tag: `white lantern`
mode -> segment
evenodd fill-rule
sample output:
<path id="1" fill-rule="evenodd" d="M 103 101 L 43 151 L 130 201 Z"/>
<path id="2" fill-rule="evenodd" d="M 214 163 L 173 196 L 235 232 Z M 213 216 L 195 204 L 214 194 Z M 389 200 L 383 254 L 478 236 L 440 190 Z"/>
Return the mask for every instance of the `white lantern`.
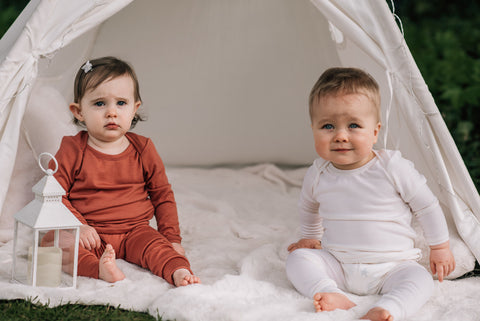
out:
<path id="1" fill-rule="evenodd" d="M 65 195 L 65 191 L 52 175 L 58 170 L 58 164 L 54 156 L 48 153 L 41 153 L 38 161 L 40 168 L 47 174 L 31 189 L 35 194 L 35 199 L 14 215 L 15 222 L 14 231 L 12 280 L 33 286 L 66 287 L 76 288 L 78 256 L 80 222 L 62 202 L 62 196 Z M 55 170 L 45 169 L 40 162 L 43 155 L 51 157 L 56 165 Z"/>

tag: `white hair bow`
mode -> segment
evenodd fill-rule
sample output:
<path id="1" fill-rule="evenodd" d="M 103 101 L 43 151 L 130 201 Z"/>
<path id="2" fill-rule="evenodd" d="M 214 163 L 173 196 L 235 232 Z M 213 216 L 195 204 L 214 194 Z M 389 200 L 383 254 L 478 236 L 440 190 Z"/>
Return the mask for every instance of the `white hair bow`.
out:
<path id="1" fill-rule="evenodd" d="M 92 70 L 92 63 L 91 65 L 90 61 L 86 61 L 86 63 L 80 68 L 83 69 L 85 73 L 87 73 Z"/>

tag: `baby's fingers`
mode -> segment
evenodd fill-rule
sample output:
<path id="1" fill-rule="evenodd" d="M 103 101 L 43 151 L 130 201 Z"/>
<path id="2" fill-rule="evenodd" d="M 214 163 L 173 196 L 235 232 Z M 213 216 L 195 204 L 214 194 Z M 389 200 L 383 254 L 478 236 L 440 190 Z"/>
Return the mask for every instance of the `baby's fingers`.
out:
<path id="1" fill-rule="evenodd" d="M 89 232 L 84 239 L 84 243 L 88 243 L 89 249 L 89 250 L 93 248 L 99 248 L 101 245 L 101 241 L 99 235 L 94 230 Z"/>
<path id="2" fill-rule="evenodd" d="M 451 274 L 455 269 L 455 262 L 452 263 L 445 266 L 444 276 L 447 276 Z"/>
<path id="3" fill-rule="evenodd" d="M 440 265 L 437 269 L 438 280 L 441 282 L 443 282 L 444 272 L 445 267 L 442 265 Z"/>
<path id="4" fill-rule="evenodd" d="M 88 241 L 83 241 L 85 240 L 80 239 L 79 244 L 80 242 L 80 246 L 88 250 L 91 250 L 90 243 L 89 245 Z"/>
<path id="5" fill-rule="evenodd" d="M 289 245 L 287 249 L 290 253 L 291 252 L 296 249 L 298 248 L 296 243 L 293 243 Z"/>
<path id="6" fill-rule="evenodd" d="M 95 245 L 92 247 L 96 248 L 100 248 L 101 246 L 101 240 L 98 234 L 98 233 L 95 232 L 94 236 L 92 237 L 94 237 L 94 241 L 93 245 Z"/>
<path id="7" fill-rule="evenodd" d="M 446 275 L 448 275 L 453 272 L 454 272 L 454 271 L 456 267 L 456 264 L 454 260 L 449 266 L 449 273 Z"/>
<path id="8" fill-rule="evenodd" d="M 314 244 L 312 248 L 315 249 L 322 249 L 322 247 L 320 243 L 316 243 L 318 244 Z"/>
<path id="9" fill-rule="evenodd" d="M 432 272 L 433 276 L 434 275 L 437 273 L 436 268 L 436 266 L 434 262 L 432 261 L 430 261 L 430 268 Z"/>

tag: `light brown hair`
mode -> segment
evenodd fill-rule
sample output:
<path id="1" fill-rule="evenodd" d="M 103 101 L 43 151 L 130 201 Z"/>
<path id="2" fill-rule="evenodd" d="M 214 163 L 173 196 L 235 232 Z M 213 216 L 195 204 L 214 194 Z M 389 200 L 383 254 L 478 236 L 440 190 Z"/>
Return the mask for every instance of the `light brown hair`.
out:
<path id="1" fill-rule="evenodd" d="M 339 95 L 358 94 L 362 94 L 366 96 L 371 100 L 375 107 L 378 120 L 380 122 L 380 92 L 378 84 L 372 76 L 363 70 L 356 68 L 333 67 L 324 71 L 311 90 L 309 98 L 309 110 L 310 118 L 312 121 L 314 104 L 323 98 L 330 95 L 334 96 Z"/>

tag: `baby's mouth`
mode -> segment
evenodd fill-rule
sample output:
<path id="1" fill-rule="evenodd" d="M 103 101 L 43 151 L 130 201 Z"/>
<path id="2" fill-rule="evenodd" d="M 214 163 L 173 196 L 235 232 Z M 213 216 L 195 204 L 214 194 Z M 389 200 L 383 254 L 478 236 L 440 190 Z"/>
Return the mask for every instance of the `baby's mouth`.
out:
<path id="1" fill-rule="evenodd" d="M 108 124 L 104 126 L 108 129 L 116 129 L 120 126 L 118 124 L 114 123 L 108 123 Z"/>

